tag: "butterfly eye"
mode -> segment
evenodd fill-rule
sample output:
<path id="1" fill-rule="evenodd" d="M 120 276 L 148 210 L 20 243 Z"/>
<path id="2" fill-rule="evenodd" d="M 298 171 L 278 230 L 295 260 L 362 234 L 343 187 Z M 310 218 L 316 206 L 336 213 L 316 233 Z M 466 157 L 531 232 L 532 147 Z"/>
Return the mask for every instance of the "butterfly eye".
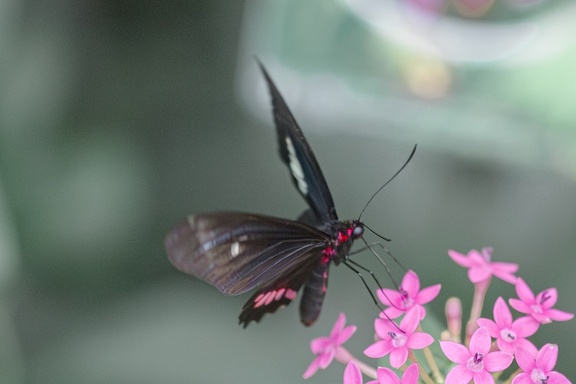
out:
<path id="1" fill-rule="evenodd" d="M 353 230 L 353 236 L 354 238 L 358 238 L 362 236 L 364 232 L 364 230 L 363 226 L 359 225 L 357 225 Z"/>

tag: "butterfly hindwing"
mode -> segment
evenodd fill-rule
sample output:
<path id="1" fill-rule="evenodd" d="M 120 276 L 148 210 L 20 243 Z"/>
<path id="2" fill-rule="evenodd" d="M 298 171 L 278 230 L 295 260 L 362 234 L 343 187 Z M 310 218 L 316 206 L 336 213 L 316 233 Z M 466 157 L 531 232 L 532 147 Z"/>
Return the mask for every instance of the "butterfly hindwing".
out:
<path id="1" fill-rule="evenodd" d="M 332 197 L 322 172 L 308 143 L 283 98 L 263 66 L 259 63 L 262 72 L 266 80 L 272 100 L 274 120 L 276 125 L 280 155 L 283 161 L 289 169 L 293 183 L 312 209 L 320 221 L 327 223 L 338 220 Z"/>
<path id="2" fill-rule="evenodd" d="M 257 322 L 267 313 L 274 313 L 277 309 L 288 305 L 296 298 L 297 294 L 301 287 L 308 279 L 312 272 L 316 267 L 318 263 L 318 259 L 316 251 L 314 257 L 307 257 L 308 261 L 304 264 L 299 265 L 298 269 L 294 270 L 290 273 L 274 282 L 258 290 L 245 304 L 239 317 L 240 322 L 245 328 L 251 320 Z"/>
<path id="3" fill-rule="evenodd" d="M 197 277 L 215 286 L 223 293 L 233 295 L 242 293 L 258 286 L 267 286 L 281 279 L 291 281 L 292 276 L 311 272 L 321 259 L 321 253 L 329 239 L 327 235 L 305 224 L 293 221 L 253 214 L 233 213 L 222 212 L 189 216 L 186 221 L 172 230 L 166 238 L 165 244 L 170 261 L 180 270 Z M 296 288 L 300 288 L 306 278 L 302 276 L 302 282 Z"/>

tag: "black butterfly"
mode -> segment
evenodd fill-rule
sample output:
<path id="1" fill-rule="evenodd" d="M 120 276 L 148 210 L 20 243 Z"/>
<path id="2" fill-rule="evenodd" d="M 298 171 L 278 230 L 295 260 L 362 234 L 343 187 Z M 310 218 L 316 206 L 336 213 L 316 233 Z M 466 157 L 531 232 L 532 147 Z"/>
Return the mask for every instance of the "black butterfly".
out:
<path id="1" fill-rule="evenodd" d="M 277 131 L 280 156 L 289 169 L 293 183 L 310 207 L 295 221 L 255 214 L 223 212 L 192 215 L 183 223 L 172 230 L 166 237 L 165 244 L 170 260 L 175 267 L 184 272 L 195 276 L 213 285 L 226 295 L 237 295 L 258 287 L 258 291 L 245 304 L 239 317 L 240 322 L 245 327 L 252 321 L 258 322 L 264 314 L 274 312 L 280 307 L 288 305 L 296 296 L 300 288 L 304 286 L 300 307 L 301 322 L 308 326 L 314 323 L 319 316 L 327 287 L 329 265 L 332 261 L 336 265 L 347 261 L 349 251 L 355 239 L 362 237 L 365 225 L 358 220 L 342 221 L 338 218 L 333 200 L 321 170 L 308 143 L 278 90 L 263 66 L 259 63 L 271 94 L 274 118 Z"/>

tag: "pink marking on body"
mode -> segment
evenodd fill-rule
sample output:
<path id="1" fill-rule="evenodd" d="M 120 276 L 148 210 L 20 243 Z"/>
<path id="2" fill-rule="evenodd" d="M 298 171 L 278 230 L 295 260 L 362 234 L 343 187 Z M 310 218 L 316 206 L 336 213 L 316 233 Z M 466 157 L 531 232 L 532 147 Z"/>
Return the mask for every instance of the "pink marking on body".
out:
<path id="1" fill-rule="evenodd" d="M 297 297 L 297 293 L 296 291 L 289 288 L 288 288 L 284 296 L 289 299 L 292 300 Z"/>
<path id="2" fill-rule="evenodd" d="M 285 288 L 282 288 L 278 290 L 276 294 L 275 299 L 277 301 L 281 299 L 283 297 L 286 290 Z"/>
<path id="3" fill-rule="evenodd" d="M 321 263 L 325 264 L 328 263 L 335 254 L 335 252 L 332 246 L 327 246 L 322 252 L 323 256 L 321 262 Z"/>
<path id="4" fill-rule="evenodd" d="M 261 293 L 256 297 L 255 302 L 261 301 L 264 295 L 264 293 Z"/>

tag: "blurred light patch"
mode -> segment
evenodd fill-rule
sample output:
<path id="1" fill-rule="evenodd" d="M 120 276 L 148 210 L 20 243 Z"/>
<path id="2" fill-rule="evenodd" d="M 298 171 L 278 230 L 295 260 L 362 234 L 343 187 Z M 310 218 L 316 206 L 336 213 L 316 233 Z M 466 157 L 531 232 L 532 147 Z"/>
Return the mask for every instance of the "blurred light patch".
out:
<path id="1" fill-rule="evenodd" d="M 576 80 L 566 71 L 576 63 L 576 28 L 570 17 L 576 12 L 576 3 L 563 1 L 547 2 L 530 9 L 509 3 L 469 0 L 460 4 L 484 14 L 473 19 L 457 15 L 453 2 L 428 0 L 399 1 L 344 0 L 333 3 L 310 4 L 299 1 L 282 1 L 271 4 L 248 2 L 238 72 L 243 102 L 265 123 L 268 119 L 268 101 L 254 64 L 255 52 L 266 65 L 300 120 L 307 119 L 312 129 L 346 133 L 351 125 L 359 133 L 423 144 L 460 157 L 539 169 L 556 169 L 562 163 L 563 172 L 576 180 L 576 171 L 569 161 L 572 147 L 576 146 L 576 133 L 572 128 L 574 119 L 569 106 Z"/>

